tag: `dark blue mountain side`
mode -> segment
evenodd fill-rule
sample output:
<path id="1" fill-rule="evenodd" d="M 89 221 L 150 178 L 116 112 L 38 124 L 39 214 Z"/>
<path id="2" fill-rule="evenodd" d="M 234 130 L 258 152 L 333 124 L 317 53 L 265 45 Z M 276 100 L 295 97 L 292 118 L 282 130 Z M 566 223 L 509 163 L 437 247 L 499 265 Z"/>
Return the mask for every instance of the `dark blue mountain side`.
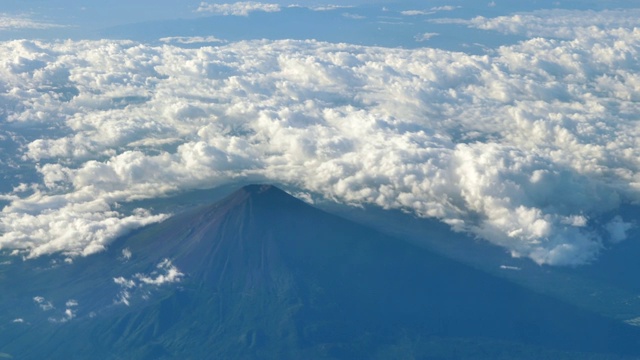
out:
<path id="1" fill-rule="evenodd" d="M 389 359 L 398 358 L 459 359 L 632 359 L 640 357 L 640 329 L 596 315 L 445 258 L 312 207 L 271 185 L 253 185 L 242 188 L 216 204 L 185 211 L 159 224 L 148 226 L 116 241 L 103 253 L 74 260 L 72 264 L 56 262 L 56 256 L 23 261 L 11 257 L 0 272 L 0 356 L 12 356 L 17 359 L 65 358 L 138 359 Z"/>

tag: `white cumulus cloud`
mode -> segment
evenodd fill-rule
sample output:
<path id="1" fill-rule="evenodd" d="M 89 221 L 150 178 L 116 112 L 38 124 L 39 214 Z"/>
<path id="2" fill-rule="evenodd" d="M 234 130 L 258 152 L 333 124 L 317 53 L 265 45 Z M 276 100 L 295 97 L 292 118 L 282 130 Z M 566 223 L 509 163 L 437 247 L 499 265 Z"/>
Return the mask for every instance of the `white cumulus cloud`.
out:
<path id="1" fill-rule="evenodd" d="M 148 209 L 126 210 L 118 204 L 162 196 L 182 190 L 215 187 L 240 180 L 283 183 L 308 193 L 351 204 L 373 204 L 442 220 L 456 230 L 468 232 L 506 249 L 514 256 L 529 258 L 540 264 L 573 265 L 593 261 L 604 247 L 603 240 L 621 241 L 629 229 L 630 218 L 607 223 L 597 219 L 613 219 L 619 206 L 640 201 L 640 130 L 637 119 L 640 109 L 640 35 L 624 16 L 619 24 L 599 21 L 609 13 L 576 13 L 575 23 L 597 22 L 600 30 L 565 39 L 539 37 L 477 55 L 426 48 L 409 50 L 304 41 L 253 41 L 190 49 L 166 45 L 157 47 L 128 41 L 71 41 L 57 42 L 17 41 L 0 43 L 0 102 L 7 113 L 2 125 L 14 132 L 4 140 L 11 145 L 8 159 L 33 172 L 31 177 L 16 178 L 1 199 L 6 203 L 0 214 L 0 247 L 26 252 L 32 256 L 61 251 L 73 256 L 98 252 L 118 236 L 134 228 L 167 218 Z M 161 275 L 145 275 L 151 282 L 171 279 L 170 273 Z"/>
<path id="2" fill-rule="evenodd" d="M 116 296 L 114 303 L 129 306 L 132 300 L 137 293 L 141 299 L 148 300 L 150 296 L 150 291 L 145 289 L 148 285 L 153 285 L 157 287 L 168 284 L 180 282 L 185 275 L 168 259 L 164 259 L 155 267 L 158 269 L 148 273 L 136 273 L 130 278 L 126 278 L 122 276 L 113 279 L 114 283 L 120 286 L 120 290 Z"/>
<path id="3" fill-rule="evenodd" d="M 49 311 L 55 308 L 51 302 L 46 300 L 44 297 L 40 296 L 34 296 L 33 301 L 44 311 Z"/>
<path id="4" fill-rule="evenodd" d="M 486 30 L 491 30 L 509 34 L 516 34 L 531 37 L 554 37 L 568 39 L 572 39 L 583 35 L 587 37 L 604 36 L 610 32 L 605 29 L 625 28 L 630 29 L 640 26 L 640 9 L 608 10 L 599 11 L 587 10 L 582 11 L 576 10 L 552 9 L 554 10 L 541 10 L 491 18 L 479 16 L 468 20 L 458 19 L 434 19 L 433 22 L 466 24 L 471 27 Z"/>
<path id="5" fill-rule="evenodd" d="M 177 267 L 173 265 L 169 259 L 165 259 L 157 265 L 158 271 L 153 272 L 150 274 L 142 274 L 140 273 L 135 275 L 135 278 L 144 284 L 160 286 L 166 283 L 170 283 L 179 282 L 184 275 L 184 274 L 179 271 Z"/>

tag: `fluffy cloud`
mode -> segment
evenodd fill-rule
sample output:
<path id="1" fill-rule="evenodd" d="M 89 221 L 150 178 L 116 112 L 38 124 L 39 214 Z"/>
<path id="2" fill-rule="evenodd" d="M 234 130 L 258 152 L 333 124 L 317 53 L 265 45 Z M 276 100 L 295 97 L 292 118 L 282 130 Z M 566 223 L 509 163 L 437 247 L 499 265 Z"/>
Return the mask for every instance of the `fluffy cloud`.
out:
<path id="1" fill-rule="evenodd" d="M 250 1 L 246 2 L 242 2 L 219 4 L 211 4 L 203 2 L 198 6 L 197 12 L 205 12 L 223 15 L 244 16 L 248 16 L 250 12 L 260 11 L 265 12 L 279 12 L 281 9 L 278 4 L 262 3 Z"/>
<path id="2" fill-rule="evenodd" d="M 121 259 L 124 261 L 127 261 L 131 259 L 132 257 L 132 253 L 130 249 L 128 248 L 126 248 L 122 250 L 122 255 Z"/>
<path id="3" fill-rule="evenodd" d="M 480 29 L 497 31 L 508 34 L 516 34 L 531 37 L 539 36 L 544 37 L 554 37 L 566 39 L 572 39 L 582 36 L 591 37 L 600 35 L 606 37 L 609 32 L 603 29 L 625 28 L 630 29 L 640 26 L 640 9 L 609 10 L 601 11 L 582 11 L 555 9 L 551 10 L 540 10 L 532 12 L 491 18 L 479 16 L 469 20 L 457 19 L 434 19 L 433 22 L 446 23 L 459 23 Z"/>
<path id="4" fill-rule="evenodd" d="M 114 238 L 131 229 L 164 219 L 166 215 L 119 206 L 133 200 L 157 197 L 181 190 L 212 187 L 240 180 L 283 183 L 348 204 L 371 204 L 410 211 L 420 216 L 439 218 L 456 230 L 468 232 L 505 248 L 514 256 L 530 258 L 540 264 L 571 265 L 592 261 L 602 249 L 604 239 L 620 242 L 630 228 L 629 219 L 601 222 L 600 217 L 612 218 L 620 205 L 640 201 L 640 129 L 637 124 L 640 94 L 639 60 L 640 33 L 622 19 L 620 26 L 608 25 L 567 40 L 535 38 L 479 56 L 433 49 L 406 50 L 304 41 L 253 41 L 190 50 L 166 45 L 155 47 L 126 41 L 60 42 L 15 41 L 0 44 L 0 102 L 7 111 L 1 121 L 12 133 L 7 135 L 7 160 L 34 171 L 34 177 L 13 179 L 13 189 L 0 197 L 7 204 L 0 214 L 0 246 L 33 256 L 61 251 L 73 256 L 101 251 Z M 593 14 L 579 12 L 573 15 L 585 23 Z"/>
<path id="5" fill-rule="evenodd" d="M 427 41 L 432 38 L 441 34 L 438 33 L 428 32 L 426 33 L 419 34 L 414 37 L 416 41 L 420 42 Z"/>
<path id="6" fill-rule="evenodd" d="M 147 285 L 161 286 L 167 284 L 176 283 L 181 281 L 184 275 L 169 259 L 165 259 L 156 266 L 157 270 L 153 271 L 149 274 L 137 273 L 130 279 L 121 276 L 113 279 L 114 283 L 120 286 L 121 289 L 118 293 L 114 302 L 116 304 L 121 304 L 129 306 L 132 299 L 136 294 L 140 293 L 142 299 L 148 299 L 150 295 Z"/>
<path id="7" fill-rule="evenodd" d="M 73 299 L 69 299 L 65 304 L 65 310 L 58 315 L 60 316 L 56 317 L 52 316 L 48 318 L 48 321 L 52 323 L 65 323 L 75 318 L 77 313 L 78 302 Z M 40 306 L 42 307 L 42 303 Z"/>
<path id="8" fill-rule="evenodd" d="M 24 15 L 13 15 L 4 13 L 0 13 L 0 31 L 14 30 L 31 29 L 40 29 L 38 30 L 66 27 L 63 25 L 38 21 Z"/>
<path id="9" fill-rule="evenodd" d="M 43 296 L 37 296 L 33 298 L 33 300 L 43 311 L 47 311 L 51 310 L 55 308 L 51 302 L 46 300 Z"/>
<path id="10" fill-rule="evenodd" d="M 165 259 L 161 262 L 157 266 L 158 271 L 153 272 L 149 275 L 141 274 L 136 274 L 135 277 L 141 282 L 148 285 L 154 285 L 159 286 L 168 283 L 172 283 L 179 282 L 182 278 L 185 275 L 179 271 L 177 267 L 173 265 L 169 259 Z"/>

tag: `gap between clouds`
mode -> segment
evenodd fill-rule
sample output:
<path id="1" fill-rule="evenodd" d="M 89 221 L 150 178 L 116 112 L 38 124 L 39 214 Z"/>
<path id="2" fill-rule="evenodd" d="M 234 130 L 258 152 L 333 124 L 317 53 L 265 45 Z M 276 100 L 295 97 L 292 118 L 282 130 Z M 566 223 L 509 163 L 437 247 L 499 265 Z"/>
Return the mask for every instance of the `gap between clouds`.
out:
<path id="1" fill-rule="evenodd" d="M 539 264 L 574 265 L 592 261 L 607 243 L 623 241 L 632 223 L 612 214 L 624 203 L 637 203 L 640 193 L 640 131 L 637 120 L 640 85 L 638 56 L 639 30 L 621 27 L 562 41 L 538 37 L 482 56 L 431 49 L 404 50 L 306 41 L 254 41 L 188 50 L 167 45 L 155 47 L 128 41 L 5 42 L 0 44 L 0 101 L 6 112 L 1 123 L 23 134 L 10 157 L 36 169 L 41 180 L 16 186 L 14 191 L 1 196 L 8 203 L 0 214 L 0 246 L 32 256 L 55 252 L 81 256 L 99 251 L 128 230 L 167 218 L 144 209 L 126 212 L 117 205 L 131 200 L 158 197 L 176 191 L 217 186 L 239 180 L 284 183 L 346 203 L 365 203 L 411 211 L 419 216 L 439 218 L 458 231 L 466 231 L 507 249 L 513 256 L 528 257 Z"/>

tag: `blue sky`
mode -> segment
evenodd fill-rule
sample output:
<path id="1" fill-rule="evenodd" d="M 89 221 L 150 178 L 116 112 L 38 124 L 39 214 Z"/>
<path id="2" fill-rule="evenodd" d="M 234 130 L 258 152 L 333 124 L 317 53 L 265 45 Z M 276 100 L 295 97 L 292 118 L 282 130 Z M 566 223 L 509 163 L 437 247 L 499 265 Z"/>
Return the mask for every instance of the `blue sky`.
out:
<path id="1" fill-rule="evenodd" d="M 545 6 L 545 4 L 512 2 L 496 5 L 490 2 L 452 2 L 440 1 L 418 2 L 376 2 L 352 1 L 342 2 L 338 5 L 317 1 L 257 3 L 257 8 L 241 16 L 228 16 L 212 9 L 225 3 L 193 1 L 166 1 L 162 2 L 142 1 L 114 1 L 95 3 L 83 1 L 60 1 L 55 3 L 40 1 L 12 1 L 4 4 L 3 12 L 5 25 L 12 18 L 21 25 L 0 27 L 0 40 L 24 38 L 49 39 L 98 39 L 105 38 L 128 39 L 150 42 L 161 38 L 177 36 L 214 36 L 220 39 L 232 41 L 252 39 L 313 39 L 325 41 L 392 47 L 421 47 L 426 46 L 478 52 L 483 47 L 517 41 L 521 37 L 495 33 L 488 37 L 459 24 L 434 23 L 434 19 L 451 17 L 467 19 L 479 15 L 503 15 L 515 10 L 529 10 Z M 270 12 L 261 11 L 260 6 L 269 5 L 279 6 L 278 11 Z M 245 4 L 249 2 L 231 4 Z"/>
<path id="2" fill-rule="evenodd" d="M 0 31 L 0 39 L 31 38 L 47 39 L 64 38 L 83 39 L 114 38 L 126 38 L 149 41 L 154 39 L 147 28 L 163 32 L 163 36 L 191 36 L 214 35 L 235 40 L 262 38 L 313 38 L 321 40 L 350 42 L 371 45 L 414 47 L 423 46 L 425 41 L 415 41 L 422 34 L 439 33 L 438 38 L 431 36 L 429 46 L 444 47 L 459 50 L 458 44 L 463 39 L 470 43 L 479 42 L 492 47 L 500 43 L 515 41 L 508 37 L 500 38 L 497 33 L 490 36 L 478 36 L 477 32 L 469 32 L 466 27 L 432 23 L 431 20 L 446 17 L 470 19 L 475 16 L 498 16 L 520 11 L 555 8 L 583 9 L 588 8 L 594 9 L 632 7 L 631 2 L 611 1 L 590 2 L 586 1 L 534 1 L 530 2 L 510 1 L 382 1 L 376 2 L 354 1 L 341 1 L 338 6 L 344 7 L 325 13 L 302 12 L 289 6 L 296 5 L 305 8 L 315 8 L 336 5 L 329 2 L 315 1 L 303 1 L 297 2 L 275 1 L 268 3 L 279 5 L 281 11 L 272 13 L 250 12 L 251 20 L 238 17 L 233 21 L 226 19 L 223 25 L 201 26 L 204 21 L 220 15 L 209 11 L 203 11 L 201 4 L 220 5 L 226 2 L 178 1 L 110 1 L 98 2 L 76 1 L 12 1 L 3 1 L 0 11 L 6 18 L 16 18 L 52 25 L 43 29 L 32 29 L 37 26 L 16 28 L 6 27 Z M 319 29 L 311 30 L 300 27 L 297 18 L 303 18 L 306 25 L 315 24 Z M 278 30 L 265 31 L 277 24 Z"/>

